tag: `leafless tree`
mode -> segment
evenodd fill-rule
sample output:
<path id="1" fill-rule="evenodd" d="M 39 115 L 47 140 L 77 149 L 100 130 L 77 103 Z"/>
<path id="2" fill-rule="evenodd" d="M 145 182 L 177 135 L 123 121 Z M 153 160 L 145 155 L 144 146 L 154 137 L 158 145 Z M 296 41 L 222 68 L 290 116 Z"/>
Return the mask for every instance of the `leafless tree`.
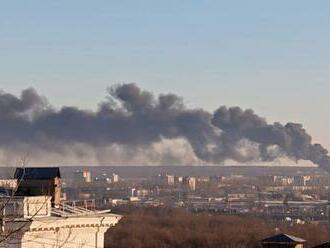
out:
<path id="1" fill-rule="evenodd" d="M 28 154 L 26 154 L 26 155 L 20 158 L 17 164 L 22 168 L 23 168 L 23 172 L 20 178 L 18 178 L 15 186 L 12 190 L 10 195 L 6 197 L 5 202 L 4 200 L 0 208 L 0 219 L 1 227 L 0 240 L 0 244 L 5 242 L 11 238 L 18 235 L 19 233 L 23 231 L 25 227 L 31 223 L 34 217 L 38 215 L 41 210 L 47 202 L 47 198 L 45 198 L 45 200 L 41 205 L 39 209 L 30 217 L 27 219 L 25 219 L 24 223 L 18 227 L 11 230 L 5 230 L 6 221 L 7 223 L 12 222 L 16 219 L 15 213 L 11 216 L 7 216 L 5 212 L 6 207 L 13 201 L 20 185 L 24 179 L 25 175 L 25 169 L 28 163 Z"/>

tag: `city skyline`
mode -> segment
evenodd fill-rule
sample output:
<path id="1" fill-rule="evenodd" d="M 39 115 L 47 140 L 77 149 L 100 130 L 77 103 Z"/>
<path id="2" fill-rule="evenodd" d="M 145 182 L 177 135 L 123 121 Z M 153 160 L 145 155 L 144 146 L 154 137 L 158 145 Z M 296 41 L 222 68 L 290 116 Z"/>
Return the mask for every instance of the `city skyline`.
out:
<path id="1" fill-rule="evenodd" d="M 289 1 L 239 0 L 235 1 L 213 0 L 120 0 L 31 0 L 27 1 L 0 1 L 0 248 L 88 247 L 103 248 L 153 247 L 218 248 L 286 247 L 307 248 L 330 247 L 330 110 L 329 106 L 330 52 L 330 1 L 293 0 Z"/>

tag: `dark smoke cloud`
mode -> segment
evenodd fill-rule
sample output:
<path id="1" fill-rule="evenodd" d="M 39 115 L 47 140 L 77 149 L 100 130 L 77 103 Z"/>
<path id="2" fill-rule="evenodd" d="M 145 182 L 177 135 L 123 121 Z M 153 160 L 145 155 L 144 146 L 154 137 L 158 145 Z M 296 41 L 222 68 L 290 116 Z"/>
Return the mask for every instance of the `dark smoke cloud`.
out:
<path id="1" fill-rule="evenodd" d="M 264 161 L 272 161 L 278 156 L 283 155 L 295 160 L 308 160 L 327 170 L 330 168 L 330 159 L 328 155 L 328 151 L 319 144 L 312 144 L 312 140 L 311 136 L 307 134 L 305 130 L 301 124 L 292 123 L 288 123 L 284 126 L 279 123 L 269 124 L 262 118 L 258 116 L 251 110 L 246 110 L 244 111 L 238 107 L 229 108 L 225 107 L 220 107 L 215 113 L 211 123 L 223 131 L 222 140 L 226 140 L 222 143 L 229 144 L 229 149 L 235 149 L 239 141 L 243 139 L 247 139 L 259 145 L 260 159 Z M 274 147 L 277 148 L 277 154 L 271 154 L 272 150 L 269 149 Z M 238 159 L 233 156 L 234 161 Z"/>
<path id="2" fill-rule="evenodd" d="M 79 109 L 75 107 L 64 107 L 57 111 L 51 107 L 45 98 L 41 96 L 32 88 L 23 90 L 20 97 L 0 91 L 0 149 L 13 152 L 26 149 L 33 152 L 39 151 L 61 154 L 67 154 L 72 151 L 80 157 L 88 156 L 88 149 L 94 149 L 96 154 L 119 153 L 118 147 L 134 157 L 140 154 L 144 155 L 155 160 L 174 161 L 181 155 L 173 155 L 173 150 L 168 147 L 155 153 L 157 149 L 155 145 L 167 140 L 185 140 L 192 149 L 192 153 L 184 156 L 195 156 L 198 160 L 208 163 L 221 163 L 228 159 L 243 163 L 253 161 L 273 161 L 278 158 L 285 157 L 295 160 L 308 160 L 327 170 L 329 169 L 330 159 L 328 155 L 328 151 L 319 144 L 312 144 L 312 138 L 306 132 L 301 124 L 290 123 L 283 125 L 279 123 L 270 124 L 251 110 L 243 110 L 238 107 L 227 108 L 223 106 L 212 113 L 199 109 L 189 109 L 183 104 L 183 99 L 173 94 L 169 94 L 156 96 L 149 92 L 142 90 L 135 84 L 122 84 L 109 88 L 107 100 L 101 103 L 97 111 L 88 111 Z"/>

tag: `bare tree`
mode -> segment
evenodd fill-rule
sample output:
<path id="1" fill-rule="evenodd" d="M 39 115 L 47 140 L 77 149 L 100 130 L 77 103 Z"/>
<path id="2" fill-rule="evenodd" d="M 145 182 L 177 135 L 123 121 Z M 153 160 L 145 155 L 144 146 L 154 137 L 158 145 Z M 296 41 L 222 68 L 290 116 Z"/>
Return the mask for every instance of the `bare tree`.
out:
<path id="1" fill-rule="evenodd" d="M 16 215 L 15 217 L 15 213 L 11 216 L 6 215 L 5 211 L 7 206 L 13 201 L 21 183 L 23 182 L 25 175 L 25 169 L 28 163 L 28 154 L 25 155 L 18 160 L 18 163 L 19 167 L 23 169 L 22 175 L 18 178 L 15 186 L 12 191 L 10 195 L 6 196 L 6 199 L 2 204 L 0 208 L 0 221 L 1 225 L 0 244 L 6 241 L 12 237 L 15 236 L 25 229 L 24 228 L 32 222 L 33 218 L 38 215 L 41 210 L 47 203 L 47 198 L 45 198 L 45 200 L 41 205 L 37 211 L 30 217 L 26 219 L 25 220 L 23 224 L 18 227 L 11 230 L 5 230 L 5 227 L 6 223 L 15 221 Z"/>

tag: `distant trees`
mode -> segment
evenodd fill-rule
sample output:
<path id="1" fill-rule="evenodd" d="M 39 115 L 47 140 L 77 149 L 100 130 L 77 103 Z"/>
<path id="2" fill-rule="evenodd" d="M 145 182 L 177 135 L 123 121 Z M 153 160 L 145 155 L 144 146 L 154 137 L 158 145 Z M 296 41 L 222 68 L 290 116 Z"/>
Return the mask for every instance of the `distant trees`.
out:
<path id="1" fill-rule="evenodd" d="M 298 236 L 308 240 L 308 247 L 320 243 L 328 239 L 328 234 L 327 227 L 322 225 L 312 225 L 312 224 L 288 226 L 284 225 L 276 226 L 272 224 L 268 224 L 262 220 L 245 217 L 231 216 L 213 216 L 206 214 L 193 214 L 184 211 L 162 208 L 150 209 L 139 210 L 125 216 L 118 225 L 112 228 L 106 233 L 105 240 L 105 247 L 114 248 L 128 248 L 132 247 L 137 248 L 148 248 L 154 247 L 163 248 L 170 247 L 203 248 L 209 247 L 240 248 L 259 247 L 259 240 L 269 235 L 275 234 L 277 232 L 282 232 Z"/>

